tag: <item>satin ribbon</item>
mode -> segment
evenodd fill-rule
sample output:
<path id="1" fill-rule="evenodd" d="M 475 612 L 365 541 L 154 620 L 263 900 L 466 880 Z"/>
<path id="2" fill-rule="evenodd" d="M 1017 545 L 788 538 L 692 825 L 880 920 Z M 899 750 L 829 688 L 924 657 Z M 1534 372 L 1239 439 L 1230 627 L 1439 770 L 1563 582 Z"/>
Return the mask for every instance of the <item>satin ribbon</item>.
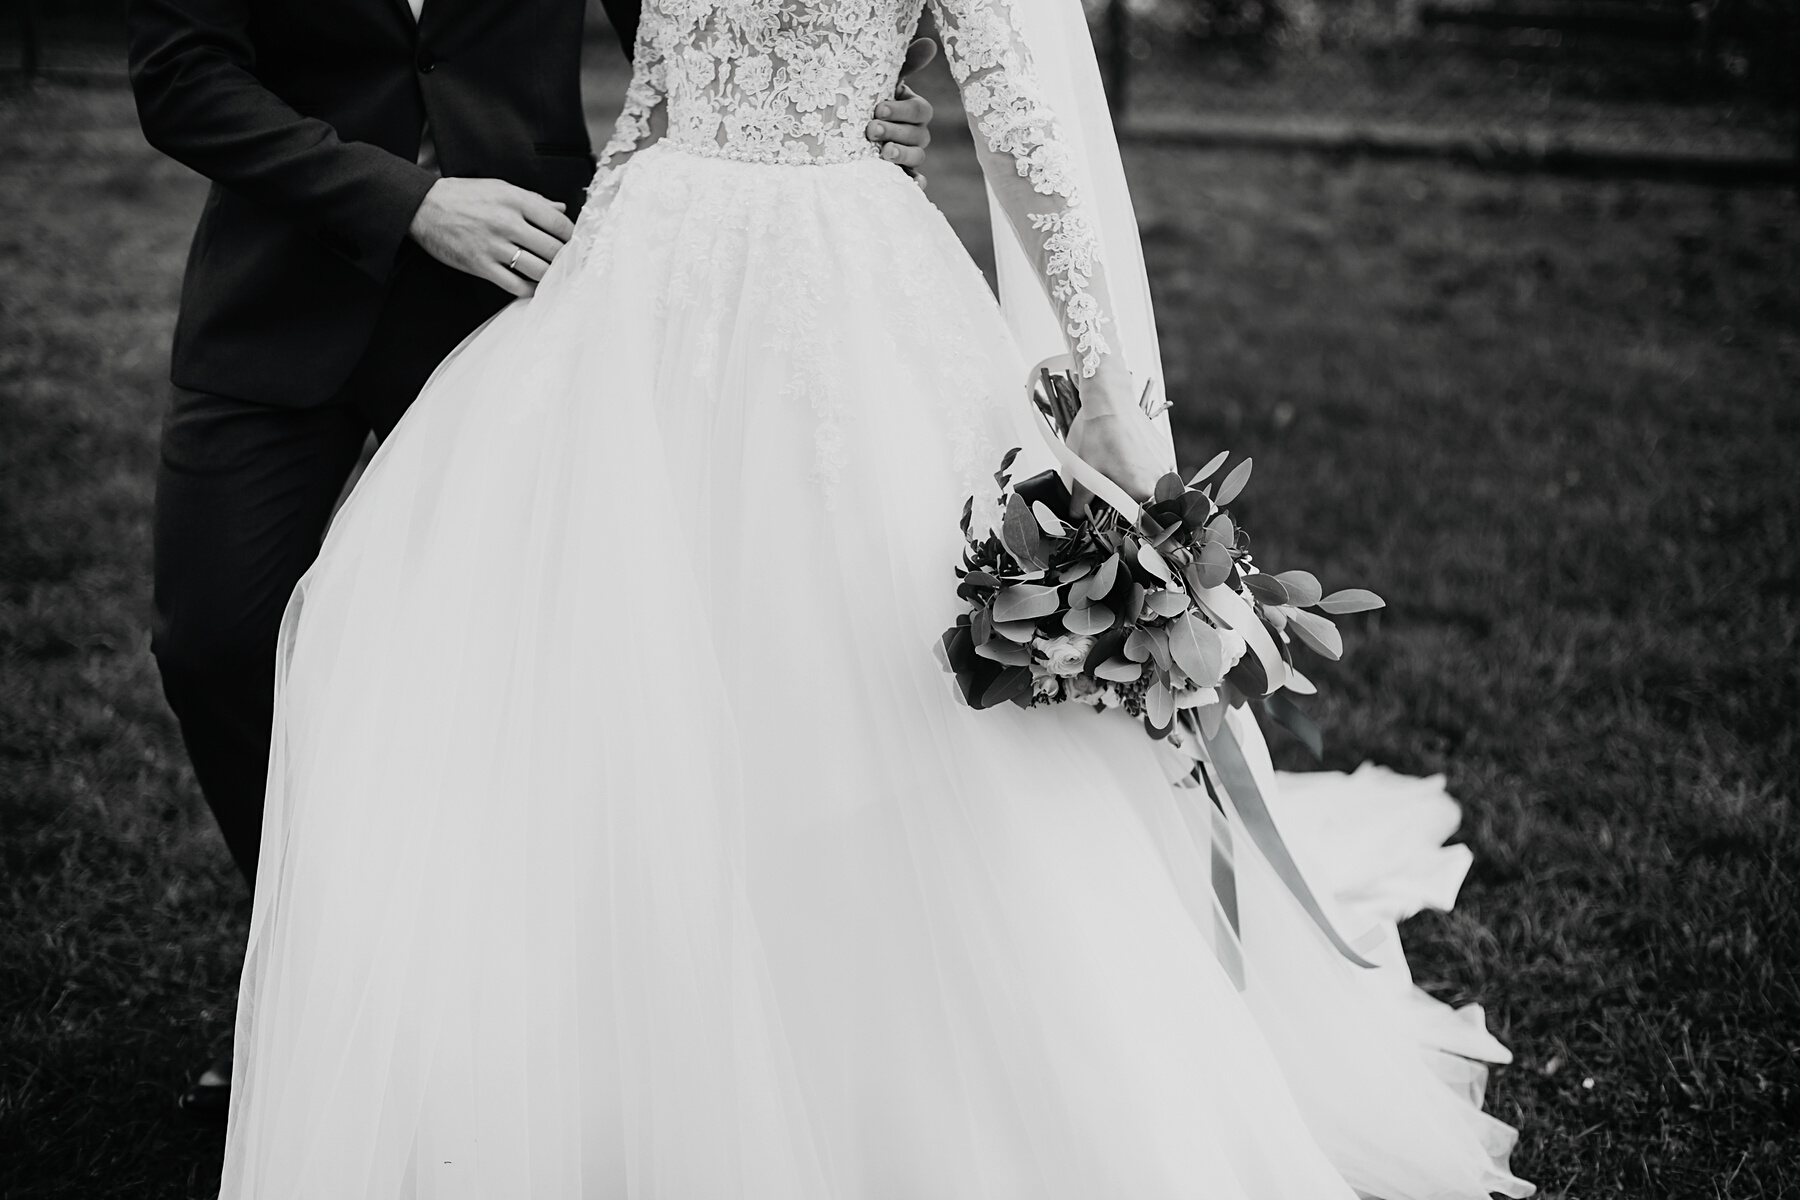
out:
<path id="1" fill-rule="evenodd" d="M 1223 788 L 1231 798 L 1246 832 L 1303 910 L 1342 956 L 1361 967 L 1372 968 L 1376 965 L 1359 955 L 1334 928 L 1294 861 L 1272 817 L 1241 748 L 1227 721 L 1220 720 L 1217 734 L 1208 738 L 1196 719 L 1190 729 L 1200 737 Z M 1285 682 L 1287 667 L 1268 631 L 1248 600 L 1221 584 L 1198 593 L 1196 598 L 1209 612 L 1245 638 L 1250 650 L 1258 656 L 1273 690 Z M 1219 911 L 1225 915 L 1230 927 L 1229 936 L 1221 929 L 1221 959 L 1237 986 L 1243 988 L 1243 969 L 1238 947 L 1240 938 L 1231 835 L 1224 808 L 1216 794 L 1212 798 L 1219 813 L 1212 827 L 1214 890 Z M 1073 480 L 1080 483 L 1135 525 L 1142 508 L 1115 483 L 1075 454 L 1033 403 L 1031 407 L 1038 430 L 1052 453 Z M 1210 794 L 1213 787 L 1202 765 L 1196 769 Z"/>
<path id="2" fill-rule="evenodd" d="M 1209 758 L 1233 804 L 1244 828 L 1283 884 L 1318 928 L 1343 957 L 1362 967 L 1372 968 L 1376 965 L 1359 955 L 1337 931 L 1323 910 L 1293 859 L 1270 813 L 1247 760 L 1228 722 L 1221 720 L 1216 736 L 1207 737 L 1203 729 L 1199 731 Z"/>

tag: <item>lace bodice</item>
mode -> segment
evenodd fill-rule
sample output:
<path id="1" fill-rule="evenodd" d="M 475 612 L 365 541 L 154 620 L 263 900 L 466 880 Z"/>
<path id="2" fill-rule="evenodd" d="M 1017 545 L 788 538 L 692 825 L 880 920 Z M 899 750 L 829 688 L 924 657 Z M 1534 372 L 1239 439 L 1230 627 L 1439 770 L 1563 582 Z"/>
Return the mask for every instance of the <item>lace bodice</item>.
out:
<path id="1" fill-rule="evenodd" d="M 923 0 L 645 0 L 635 46 L 633 79 L 612 138 L 601 155 L 602 175 L 649 139 L 654 111 L 666 108 L 667 140 L 689 152 L 750 162 L 817 165 L 880 157 L 864 132 L 878 102 L 894 93 L 906 47 L 917 25 Z M 1037 82 L 1008 0 L 930 0 L 972 125 L 985 172 L 1022 243 L 1043 272 L 1080 372 L 1091 377 L 1112 349 L 1105 334 L 1108 317 L 1097 239 L 1087 218 L 1067 147 Z"/>

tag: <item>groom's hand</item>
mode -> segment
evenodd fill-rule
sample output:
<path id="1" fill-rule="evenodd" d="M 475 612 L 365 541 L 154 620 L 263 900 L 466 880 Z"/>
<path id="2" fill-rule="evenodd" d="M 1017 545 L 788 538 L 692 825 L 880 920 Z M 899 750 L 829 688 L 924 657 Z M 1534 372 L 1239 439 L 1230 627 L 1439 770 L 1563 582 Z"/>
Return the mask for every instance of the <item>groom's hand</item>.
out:
<path id="1" fill-rule="evenodd" d="M 432 185 L 411 223 L 409 235 L 430 255 L 449 266 L 489 281 L 518 298 L 531 296 L 558 251 L 573 233 L 574 226 L 565 214 L 564 205 L 501 180 L 481 178 L 442 178 Z"/>
<path id="2" fill-rule="evenodd" d="M 882 158 L 901 166 L 923 186 L 926 178 L 917 170 L 925 161 L 925 150 L 930 140 L 929 124 L 933 115 L 932 105 L 901 82 L 894 98 L 879 103 L 865 132 L 868 139 L 882 146 Z M 936 56 L 937 46 L 930 38 L 919 38 L 909 45 L 901 72 L 902 79 L 928 65 Z"/>

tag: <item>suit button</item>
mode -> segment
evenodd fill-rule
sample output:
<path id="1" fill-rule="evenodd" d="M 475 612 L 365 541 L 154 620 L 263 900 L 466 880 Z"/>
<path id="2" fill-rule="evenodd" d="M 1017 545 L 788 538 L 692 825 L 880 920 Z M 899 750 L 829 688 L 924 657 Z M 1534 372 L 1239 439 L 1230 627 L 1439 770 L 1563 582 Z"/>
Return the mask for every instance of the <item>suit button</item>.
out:
<path id="1" fill-rule="evenodd" d="M 429 50 L 422 49 L 418 52 L 416 63 L 418 72 L 424 74 L 431 73 L 437 65 L 437 61 Z"/>

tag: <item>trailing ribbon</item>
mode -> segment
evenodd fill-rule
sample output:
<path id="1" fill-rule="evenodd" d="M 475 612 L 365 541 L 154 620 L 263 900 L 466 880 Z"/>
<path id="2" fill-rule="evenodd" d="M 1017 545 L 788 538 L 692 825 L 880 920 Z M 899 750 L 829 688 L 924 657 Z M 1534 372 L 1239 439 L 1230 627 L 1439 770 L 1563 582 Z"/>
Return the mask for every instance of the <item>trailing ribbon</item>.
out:
<path id="1" fill-rule="evenodd" d="M 1206 735 L 1203 722 L 1192 721 L 1191 730 L 1200 737 L 1225 792 L 1231 797 L 1243 826 L 1283 884 L 1332 945 L 1348 960 L 1366 969 L 1376 966 L 1353 950 L 1327 917 L 1289 852 L 1228 722 L 1220 719 L 1215 735 Z M 1240 991 L 1244 985 L 1232 841 L 1225 810 L 1202 763 L 1194 771 L 1211 796 L 1216 812 L 1211 826 L 1212 874 L 1217 909 L 1230 927 L 1219 932 L 1220 959 Z M 1243 597 L 1220 584 L 1195 597 L 1213 615 L 1242 636 L 1263 665 L 1272 692 L 1286 680 L 1286 664 L 1261 620 Z M 1038 430 L 1052 453 L 1073 480 L 1081 484 L 1135 525 L 1142 509 L 1117 484 L 1075 454 L 1033 402 L 1031 407 Z"/>
<path id="2" fill-rule="evenodd" d="M 1208 737 L 1202 728 L 1201 735 L 1209 757 L 1234 805 L 1245 829 L 1284 885 L 1319 929 L 1344 958 L 1362 967 L 1372 968 L 1376 965 L 1357 954 L 1336 930 L 1318 902 L 1293 859 L 1276 827 L 1248 763 L 1228 723 L 1221 720 L 1216 735 Z"/>

